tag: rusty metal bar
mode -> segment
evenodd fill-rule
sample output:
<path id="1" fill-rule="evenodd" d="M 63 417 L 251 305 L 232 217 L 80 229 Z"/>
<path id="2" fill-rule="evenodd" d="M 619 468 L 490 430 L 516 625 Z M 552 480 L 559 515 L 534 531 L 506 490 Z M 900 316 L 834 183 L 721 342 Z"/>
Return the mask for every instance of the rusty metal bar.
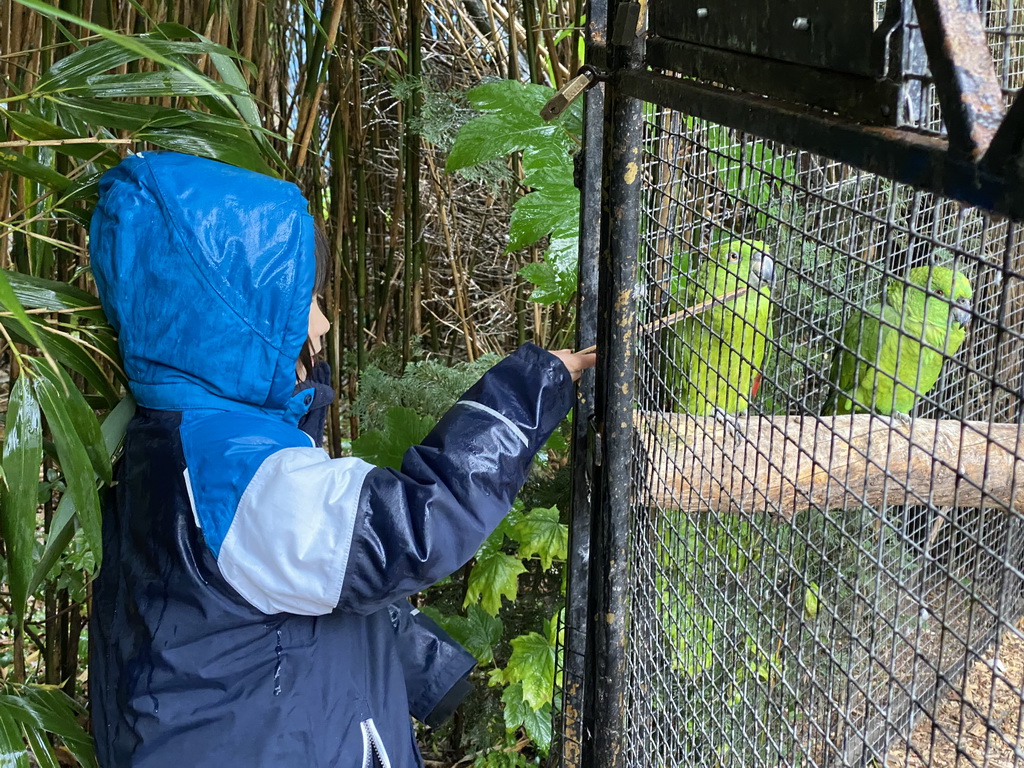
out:
<path id="1" fill-rule="evenodd" d="M 554 742 L 561 750 L 555 756 L 559 768 L 582 768 L 583 716 L 586 693 L 587 663 L 586 651 L 590 561 L 590 541 L 595 499 L 593 495 L 595 409 L 595 372 L 586 370 L 580 380 L 573 416 L 572 439 L 572 506 L 569 524 L 569 550 L 564 623 L 563 659 L 561 684 L 562 698 L 561 726 Z M 596 343 L 598 319 L 597 299 L 603 165 L 604 87 L 599 83 L 584 94 L 583 149 L 576 159 L 577 184 L 581 190 L 579 269 L 576 348 L 581 349 Z M 590 0 L 586 32 L 587 60 L 591 60 L 591 51 L 606 41 L 607 0 Z"/>
<path id="2" fill-rule="evenodd" d="M 1012 104 L 990 144 L 988 149 L 980 164 L 996 174 L 1019 173 L 1021 156 L 1024 149 L 1024 90 L 1018 92 Z"/>
<path id="3" fill-rule="evenodd" d="M 978 162 L 990 145 L 1004 115 L 1003 95 L 995 71 L 980 14 L 974 0 L 914 0 L 921 30 L 952 151 Z"/>
<path id="4" fill-rule="evenodd" d="M 599 350 L 595 410 L 597 416 L 593 522 L 591 535 L 584 724 L 582 764 L 588 768 L 626 768 L 624 729 L 627 703 L 624 693 L 627 679 L 627 629 L 629 586 L 629 541 L 633 499 L 630 470 L 634 456 L 633 415 L 636 359 L 634 345 L 636 275 L 641 202 L 640 151 L 643 123 L 643 104 L 609 84 L 605 91 L 604 166 L 600 236 L 599 315 L 597 341 Z M 609 60 L 618 70 L 640 67 L 643 48 L 642 29 L 636 28 L 631 40 L 618 37 L 609 47 Z M 611 2 L 609 19 L 621 9 L 628 11 L 631 3 Z M 629 42 L 629 47 L 621 47 L 615 42 Z"/>
<path id="5" fill-rule="evenodd" d="M 752 93 L 770 95 L 786 101 L 809 105 L 836 112 L 848 118 L 870 124 L 895 124 L 901 87 L 891 80 L 823 69 L 685 42 L 653 37 L 648 40 L 645 61 L 648 65 L 705 81 L 725 84 Z"/>
<path id="6" fill-rule="evenodd" d="M 978 166 L 968 158 L 951 154 L 947 140 L 902 129 L 858 125 L 838 118 L 767 99 L 675 77 L 648 72 L 621 71 L 612 78 L 623 93 L 766 138 L 818 153 L 919 188 L 943 193 L 958 200 L 1017 218 L 1024 218 L 1024 188 L 1016 174 Z"/>

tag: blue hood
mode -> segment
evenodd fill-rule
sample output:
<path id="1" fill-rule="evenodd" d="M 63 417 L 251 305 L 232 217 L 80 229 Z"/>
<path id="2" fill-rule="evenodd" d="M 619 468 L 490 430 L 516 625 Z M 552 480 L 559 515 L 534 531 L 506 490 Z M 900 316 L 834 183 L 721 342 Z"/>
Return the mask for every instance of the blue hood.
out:
<path id="1" fill-rule="evenodd" d="M 210 160 L 176 153 L 157 152 L 130 156 L 103 176 L 90 230 L 91 266 L 106 315 L 118 334 L 121 351 L 133 394 L 140 405 L 159 410 L 217 409 L 283 413 L 295 386 L 295 364 L 306 337 L 315 270 L 313 225 L 306 200 L 293 184 Z"/>

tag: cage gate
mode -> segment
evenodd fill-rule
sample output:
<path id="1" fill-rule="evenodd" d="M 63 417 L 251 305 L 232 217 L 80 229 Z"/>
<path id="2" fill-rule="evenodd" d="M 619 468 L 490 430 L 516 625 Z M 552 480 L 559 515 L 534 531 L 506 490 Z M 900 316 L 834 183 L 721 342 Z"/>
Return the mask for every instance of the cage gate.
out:
<path id="1" fill-rule="evenodd" d="M 1024 262 L 1021 145 L 1024 134 L 1024 10 L 1009 0 L 833 0 L 680 0 L 639 3 L 594 1 L 589 6 L 588 62 L 607 73 L 607 83 L 587 94 L 584 153 L 578 160 L 582 191 L 580 347 L 598 341 L 597 381 L 585 377 L 574 424 L 576 475 L 561 677 L 560 763 L 568 766 L 1024 766 Z"/>

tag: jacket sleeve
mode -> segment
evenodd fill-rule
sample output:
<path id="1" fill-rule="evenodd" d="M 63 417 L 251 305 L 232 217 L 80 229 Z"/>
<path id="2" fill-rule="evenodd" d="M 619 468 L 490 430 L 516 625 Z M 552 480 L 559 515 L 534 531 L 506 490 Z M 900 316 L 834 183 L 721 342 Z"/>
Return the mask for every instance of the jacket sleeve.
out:
<path id="1" fill-rule="evenodd" d="M 407 451 L 400 472 L 388 469 L 373 469 L 363 483 L 347 566 L 338 605 L 343 610 L 373 613 L 397 598 L 413 594 L 458 569 L 469 560 L 510 509 L 529 472 L 532 459 L 570 408 L 573 392 L 571 379 L 563 363 L 548 352 L 529 343 L 493 367 L 458 401 L 420 445 Z"/>
<path id="2" fill-rule="evenodd" d="M 369 614 L 428 586 L 465 564 L 506 514 L 527 477 L 533 457 L 568 411 L 574 394 L 571 379 L 562 361 L 544 350 L 528 344 L 492 367 L 453 407 L 423 441 L 405 454 L 401 471 L 376 468 L 355 457 L 332 459 L 300 430 L 272 418 L 226 414 L 190 419 L 180 427 L 186 462 L 185 481 L 195 517 L 228 585 L 262 612 L 318 615 L 340 610 Z"/>
<path id="3" fill-rule="evenodd" d="M 476 659 L 426 615 L 413 607 L 405 599 L 389 604 L 388 609 L 396 635 L 396 646 L 402 665 L 411 715 L 431 727 L 436 727 L 448 719 L 472 688 L 467 678 L 476 663 Z"/>

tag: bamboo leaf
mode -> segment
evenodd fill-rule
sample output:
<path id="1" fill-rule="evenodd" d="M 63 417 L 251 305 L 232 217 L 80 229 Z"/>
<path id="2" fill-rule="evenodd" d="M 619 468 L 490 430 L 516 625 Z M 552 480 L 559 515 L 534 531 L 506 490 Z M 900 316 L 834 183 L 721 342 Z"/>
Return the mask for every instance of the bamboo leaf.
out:
<path id="1" fill-rule="evenodd" d="M 225 94 L 235 93 L 236 89 L 222 83 L 198 84 L 192 79 L 179 72 L 160 70 L 161 71 L 131 73 L 120 75 L 92 75 L 83 83 L 63 90 L 94 98 L 138 98 L 168 96 L 207 96 L 212 89 Z"/>
<path id="2" fill-rule="evenodd" d="M 7 149 L 0 149 L 0 170 L 6 170 L 40 184 L 50 189 L 63 190 L 70 186 L 71 182 L 68 178 L 51 168 L 21 154 Z"/>
<path id="3" fill-rule="evenodd" d="M 11 317 L 0 316 L 0 322 L 8 331 L 14 340 L 40 347 L 34 340 L 32 334 L 41 335 L 44 339 L 45 349 L 53 358 L 84 377 L 109 404 L 116 403 L 119 398 L 117 390 L 91 354 L 73 337 L 59 334 L 44 321 L 29 321 L 30 334 L 25 325 Z M 115 356 L 114 361 L 120 361 Z"/>
<path id="4" fill-rule="evenodd" d="M 67 487 L 67 493 L 73 498 L 78 519 L 88 544 L 94 553 L 97 567 L 100 562 L 102 549 L 99 501 L 94 474 L 89 455 L 69 413 L 64 401 L 66 394 L 45 375 L 40 375 L 33 381 L 36 396 L 41 405 L 52 434 Z M 45 370 L 39 365 L 40 374 Z"/>
<path id="5" fill-rule="evenodd" d="M 82 394 L 66 371 L 60 365 L 52 367 L 44 361 L 35 368 L 40 376 L 47 378 L 54 387 L 64 393 L 63 403 L 76 433 L 82 441 L 95 473 L 104 484 L 108 485 L 112 483 L 112 469 L 109 454 L 104 445 L 99 422 L 94 411 L 86 402 Z"/>
<path id="6" fill-rule="evenodd" d="M 169 150 L 206 157 L 268 175 L 274 175 L 257 148 L 250 133 L 239 124 L 231 126 L 216 126 L 211 124 L 206 126 L 184 126 L 162 129 L 148 129 L 139 132 L 135 137 L 141 141 L 147 141 Z"/>
<path id="7" fill-rule="evenodd" d="M 30 93 L 34 96 L 52 94 L 71 87 L 81 86 L 90 76 L 99 75 L 123 64 L 143 58 L 150 59 L 182 74 L 196 84 L 210 86 L 206 93 L 219 96 L 212 80 L 195 71 L 191 65 L 177 60 L 178 56 L 217 53 L 228 56 L 237 55 L 228 48 L 210 43 L 169 41 L 144 35 L 136 36 L 123 35 L 61 10 L 34 0 L 25 0 L 23 4 L 44 15 L 69 20 L 99 34 L 107 39 L 88 46 L 58 61 L 39 81 Z"/>
<path id="8" fill-rule="evenodd" d="M 3 452 L 3 467 L 7 488 L 0 528 L 6 548 L 8 571 L 8 582 L 15 624 L 21 626 L 29 592 L 28 586 L 33 569 L 37 505 L 42 457 L 42 425 L 39 405 L 34 396 L 29 376 L 21 375 L 12 387 L 6 416 Z"/>
<path id="9" fill-rule="evenodd" d="M 85 307 L 95 307 L 99 305 L 99 299 L 92 294 L 68 283 L 46 279 L 10 270 L 0 270 L 6 278 L 15 296 L 22 306 L 29 309 L 70 310 Z M 106 324 L 106 319 L 101 309 L 95 309 L 79 313 L 78 317 L 86 317 L 95 322 Z"/>
<path id="10" fill-rule="evenodd" d="M 22 737 L 22 730 L 18 723 L 3 706 L 0 700 L 0 768 L 29 768 L 29 754 Z"/>
<path id="11" fill-rule="evenodd" d="M 39 730 L 34 728 L 25 728 L 24 733 L 32 754 L 35 759 L 35 763 L 41 768 L 61 768 L 56 755 L 45 734 Z"/>
<path id="12" fill-rule="evenodd" d="M 0 696 L 0 712 L 5 711 L 17 722 L 28 728 L 36 729 L 57 736 L 79 762 L 82 768 L 96 768 L 93 741 L 77 720 L 85 712 L 57 686 L 20 686 L 18 694 Z"/>
<path id="13" fill-rule="evenodd" d="M 17 298 L 5 272 L 0 269 L 0 306 L 10 313 L 12 317 L 24 326 L 27 339 L 48 357 L 49 352 L 40 336 Z"/>
<path id="14" fill-rule="evenodd" d="M 11 127 L 18 136 L 28 141 L 59 140 L 80 138 L 80 135 L 43 118 L 26 111 L 1 110 Z M 90 161 L 94 160 L 104 166 L 109 167 L 117 163 L 121 157 L 104 145 L 91 143 L 85 144 L 78 143 L 52 146 L 53 151 L 83 160 Z"/>
<path id="15" fill-rule="evenodd" d="M 70 494 L 64 494 L 52 519 L 49 533 L 44 550 L 29 584 L 28 593 L 32 594 L 47 576 L 73 538 L 75 531 L 74 523 L 76 511 L 75 503 Z M 113 463 L 122 446 L 127 426 L 135 412 L 136 404 L 131 395 L 124 397 L 107 415 L 101 425 L 104 446 Z"/>

